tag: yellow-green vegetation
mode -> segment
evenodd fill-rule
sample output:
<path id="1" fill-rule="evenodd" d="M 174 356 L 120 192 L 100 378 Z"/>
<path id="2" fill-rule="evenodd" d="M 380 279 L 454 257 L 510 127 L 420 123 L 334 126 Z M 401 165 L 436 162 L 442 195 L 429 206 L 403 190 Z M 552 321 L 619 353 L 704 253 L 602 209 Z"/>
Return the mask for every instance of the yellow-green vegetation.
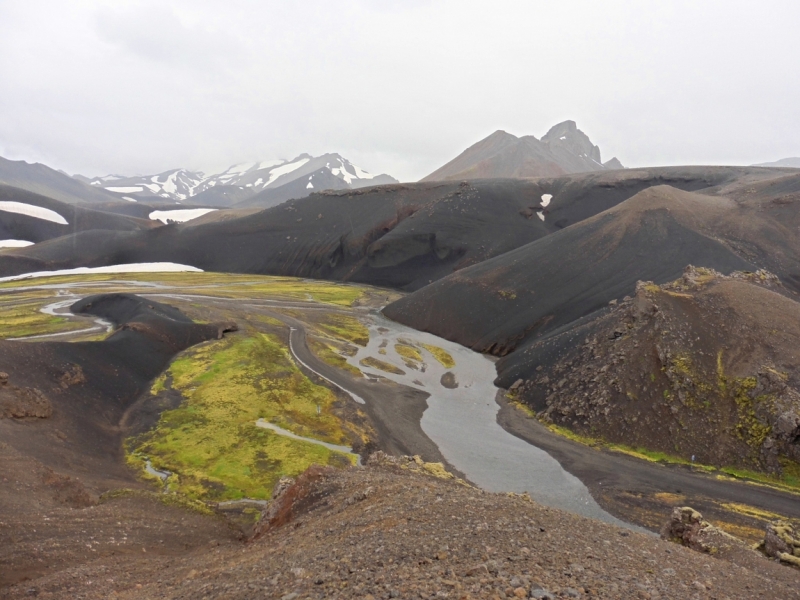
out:
<path id="1" fill-rule="evenodd" d="M 519 410 L 524 413 L 529 417 L 536 418 L 537 416 L 536 412 L 526 404 L 516 399 L 516 395 L 512 395 L 506 394 L 506 397 L 510 399 L 510 403 L 514 406 Z"/>
<path id="2" fill-rule="evenodd" d="M 418 369 L 423 362 L 422 356 L 419 349 L 407 343 L 401 343 L 396 343 L 394 347 L 397 354 L 401 356 L 405 363 L 409 368 Z"/>
<path id="3" fill-rule="evenodd" d="M 80 322 L 42 313 L 40 309 L 52 300 L 52 296 L 42 300 L 17 303 L 0 307 L 0 339 L 33 336 L 84 329 L 90 326 L 91 322 Z"/>
<path id="4" fill-rule="evenodd" d="M 795 493 L 800 493 L 800 481 L 797 476 L 797 471 L 800 466 L 786 459 L 780 461 L 784 466 L 784 473 L 779 477 L 756 471 L 741 468 L 725 466 L 719 469 L 720 473 L 724 474 L 723 479 L 724 477 L 742 480 L 752 483 L 774 487 L 787 491 Z M 789 467 L 784 463 L 792 463 Z"/>
<path id="5" fill-rule="evenodd" d="M 714 391 L 713 387 L 706 382 L 696 369 L 690 356 L 688 353 L 682 353 L 673 357 L 670 362 L 670 366 L 675 373 L 692 382 L 693 390 L 697 392 L 697 395 L 690 393 L 686 390 L 684 403 L 687 407 L 695 409 L 704 408 L 709 408 L 711 395 Z M 671 399 L 672 395 L 669 396 L 664 398 Z"/>
<path id="6" fill-rule="evenodd" d="M 92 274 L 75 276 L 58 276 L 8 282 L 0 284 L 0 289 L 32 286 L 46 284 L 68 284 L 76 281 L 87 282 L 105 282 L 122 281 L 135 283 L 141 281 L 171 284 L 180 287 L 194 287 L 196 292 L 231 298 L 241 297 L 268 296 L 282 297 L 293 300 L 308 300 L 349 307 L 363 296 L 365 288 L 344 284 L 285 277 L 279 277 L 256 275 L 244 275 L 206 272 L 179 272 L 149 273 Z M 204 289 L 204 286 L 215 286 Z"/>
<path id="7" fill-rule="evenodd" d="M 770 395 L 760 395 L 754 398 L 751 393 L 757 386 L 756 377 L 732 378 L 725 376 L 723 358 L 723 350 L 719 350 L 716 357 L 716 388 L 705 380 L 694 365 L 688 353 L 683 353 L 671 358 L 670 367 L 675 373 L 692 382 L 692 393 L 685 392 L 684 404 L 690 408 L 710 408 L 711 398 L 732 398 L 737 408 L 737 420 L 734 433 L 754 450 L 753 460 L 758 461 L 756 454 L 771 432 L 771 427 L 757 418 L 756 405 L 774 401 Z M 664 390 L 664 398 L 671 401 L 675 396 L 668 390 Z M 779 376 L 785 375 L 773 370 Z"/>
<path id="8" fill-rule="evenodd" d="M 293 363 L 286 349 L 274 335 L 254 333 L 247 336 L 234 336 L 193 347 L 180 355 L 170 366 L 166 374 L 154 383 L 152 391 L 157 392 L 169 386 L 183 394 L 184 401 L 177 409 L 165 411 L 154 429 L 126 442 L 128 463 L 142 470 L 146 455 L 156 469 L 171 471 L 170 489 L 200 500 L 221 500 L 245 498 L 268 499 L 276 480 L 283 475 L 296 476 L 313 463 L 340 465 L 350 464 L 354 456 L 336 452 L 316 444 L 295 440 L 255 425 L 260 418 L 299 435 L 339 445 L 351 445 L 344 431 L 348 426 L 331 412 L 336 396 L 327 388 L 314 384 Z"/>
<path id="9" fill-rule="evenodd" d="M 684 505 L 686 501 L 686 496 L 682 494 L 673 493 L 667 492 L 658 492 L 653 495 L 654 499 L 667 504 L 672 505 Z"/>
<path id="10" fill-rule="evenodd" d="M 254 314 L 250 317 L 257 321 L 276 327 L 286 327 L 286 324 L 281 321 L 280 320 L 270 316 L 258 314 Z"/>
<path id="11" fill-rule="evenodd" d="M 315 324 L 318 328 L 332 336 L 361 346 L 366 346 L 369 341 L 369 331 L 357 318 L 347 315 L 335 313 L 325 315 L 321 321 Z"/>
<path id="12" fill-rule="evenodd" d="M 362 377 L 361 371 L 356 367 L 347 362 L 346 358 L 339 353 L 339 349 L 329 343 L 311 337 L 307 337 L 307 342 L 310 350 L 321 360 L 333 366 L 348 372 L 356 377 Z"/>
<path id="13" fill-rule="evenodd" d="M 450 369 L 454 367 L 456 363 L 451 355 L 445 350 L 437 346 L 428 344 L 421 344 L 444 368 Z"/>
<path id="14" fill-rule="evenodd" d="M 367 357 L 360 360 L 360 364 L 367 367 L 371 367 L 386 372 L 399 375 L 405 375 L 405 373 L 402 369 L 373 357 Z"/>
<path id="15" fill-rule="evenodd" d="M 765 520 L 784 520 L 785 517 L 776 513 L 768 511 L 744 504 L 738 503 L 722 503 L 721 506 L 727 510 L 738 513 L 743 515 Z"/>
<path id="16" fill-rule="evenodd" d="M 769 396 L 760 396 L 753 400 L 749 393 L 756 387 L 757 381 L 755 377 L 746 378 L 733 380 L 734 397 L 738 413 L 738 421 L 736 425 L 736 432 L 739 437 L 755 450 L 759 449 L 771 432 L 771 427 L 763 423 L 758 419 L 755 409 L 756 402 L 762 402 L 769 401 Z"/>
<path id="17" fill-rule="evenodd" d="M 783 467 L 783 475 L 778 477 L 750 470 L 726 466 L 716 467 L 695 462 L 673 455 L 640 447 L 634 448 L 578 434 L 566 428 L 550 423 L 545 423 L 546 427 L 554 433 L 581 444 L 599 449 L 606 449 L 656 463 L 685 465 L 709 473 L 718 472 L 720 478 L 733 478 L 765 485 L 796 493 L 800 492 L 800 465 L 784 458 L 781 462 Z"/>
<path id="18" fill-rule="evenodd" d="M 508 290 L 500 290 L 496 293 L 503 299 L 508 300 L 513 300 L 517 298 L 517 296 L 515 292 Z"/>
<path id="19" fill-rule="evenodd" d="M 551 423 L 545 423 L 546 427 L 554 433 L 571 440 L 582 444 L 600 449 L 602 448 L 621 453 L 654 463 L 682 464 L 705 470 L 713 470 L 713 467 L 709 467 L 672 455 L 663 452 L 655 451 L 639 447 L 635 448 L 619 444 L 604 441 L 600 439 L 582 435 L 574 432 L 564 427 Z"/>

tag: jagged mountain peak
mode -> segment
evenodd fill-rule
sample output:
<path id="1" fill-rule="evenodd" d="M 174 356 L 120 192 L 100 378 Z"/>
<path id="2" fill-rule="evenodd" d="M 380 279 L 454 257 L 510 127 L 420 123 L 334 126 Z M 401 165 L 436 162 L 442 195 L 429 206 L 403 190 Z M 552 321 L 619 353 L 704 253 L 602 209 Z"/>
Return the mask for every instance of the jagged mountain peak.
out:
<path id="1" fill-rule="evenodd" d="M 601 166 L 601 156 L 599 147 L 593 144 L 588 136 L 578 128 L 576 122 L 571 120 L 566 120 L 554 126 L 543 136 L 541 141 L 548 144 L 556 146 L 562 146 L 576 156 L 587 157 Z"/>
<path id="2" fill-rule="evenodd" d="M 532 135 L 518 137 L 503 130 L 498 130 L 470 147 L 454 159 L 426 177 L 422 181 L 511 177 L 524 177 L 558 176 L 566 174 L 623 168 L 618 160 L 607 166 L 602 163 L 600 150 L 578 126 L 575 121 L 567 120 L 552 127 L 540 140 Z"/>

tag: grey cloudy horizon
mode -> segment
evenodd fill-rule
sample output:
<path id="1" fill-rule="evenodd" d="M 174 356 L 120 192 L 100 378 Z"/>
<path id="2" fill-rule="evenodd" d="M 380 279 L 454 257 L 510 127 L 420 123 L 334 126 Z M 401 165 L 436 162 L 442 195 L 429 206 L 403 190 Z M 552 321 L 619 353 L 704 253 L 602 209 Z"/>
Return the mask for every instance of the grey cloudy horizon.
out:
<path id="1" fill-rule="evenodd" d="M 404 181 L 417 181 L 496 129 L 540 138 L 552 125 L 570 118 L 602 149 L 604 161 L 615 155 L 629 167 L 684 164 L 749 164 L 800 155 L 800 78 L 794 75 L 800 51 L 800 3 L 788 0 L 742 1 L 623 0 L 583 1 L 356 0 L 287 2 L 267 1 L 0 0 L 0 157 L 37 162 L 82 175 L 155 173 L 178 167 L 217 173 L 234 163 L 337 152 L 372 173 L 387 173 Z"/>

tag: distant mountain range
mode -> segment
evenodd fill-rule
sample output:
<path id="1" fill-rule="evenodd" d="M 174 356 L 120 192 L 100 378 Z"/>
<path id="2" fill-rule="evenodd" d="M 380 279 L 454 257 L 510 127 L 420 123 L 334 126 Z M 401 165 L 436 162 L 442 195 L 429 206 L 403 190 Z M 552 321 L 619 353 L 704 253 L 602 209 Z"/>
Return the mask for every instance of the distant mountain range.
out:
<path id="1" fill-rule="evenodd" d="M 323 189 L 350 189 L 398 182 L 387 174 L 372 175 L 335 152 L 315 157 L 308 154 L 302 154 L 291 160 L 282 160 L 237 164 L 220 173 L 209 175 L 184 169 L 175 169 L 154 175 L 128 177 L 119 175 L 90 178 L 76 175 L 77 179 L 95 188 L 102 189 L 126 200 L 151 202 L 155 200 L 226 207 L 246 202 L 248 206 L 271 206 L 276 199 L 284 200 L 302 197 Z M 262 203 L 257 196 L 268 190 L 272 192 L 264 195 Z M 278 190 L 290 185 L 283 193 Z"/>
<path id="2" fill-rule="evenodd" d="M 593 144 L 587 135 L 578 128 L 575 122 L 567 120 L 554 126 L 539 140 L 533 136 L 517 137 L 504 131 L 499 130 L 465 150 L 457 157 L 421 180 L 424 181 L 495 178 L 555 177 L 575 173 L 621 169 L 625 168 L 616 157 L 602 164 L 600 148 Z"/>
<path id="3" fill-rule="evenodd" d="M 762 163 L 752 166 L 773 167 L 796 168 L 800 168 L 800 157 L 791 157 L 778 160 L 778 161 Z"/>
<path id="4" fill-rule="evenodd" d="M 28 163 L 24 161 L 13 161 L 0 157 L 0 184 L 12 186 L 56 200 L 70 204 L 85 203 L 98 203 L 119 202 L 119 197 L 100 188 L 93 187 L 66 174 L 39 163 Z"/>

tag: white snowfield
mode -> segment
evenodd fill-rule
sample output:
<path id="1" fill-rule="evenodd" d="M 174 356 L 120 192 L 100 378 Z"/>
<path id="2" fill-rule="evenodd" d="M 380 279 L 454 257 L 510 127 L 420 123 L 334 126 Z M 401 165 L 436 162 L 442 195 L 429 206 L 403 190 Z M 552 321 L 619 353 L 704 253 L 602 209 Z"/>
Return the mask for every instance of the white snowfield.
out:
<path id="1" fill-rule="evenodd" d="M 122 186 L 124 187 L 106 187 L 105 189 L 112 192 L 121 193 L 134 193 L 143 191 L 143 187 L 139 186 L 126 186 L 128 187 Z"/>
<path id="2" fill-rule="evenodd" d="M 149 215 L 149 220 L 158 220 L 167 225 L 168 220 L 179 222 L 186 222 L 200 217 L 204 215 L 217 210 L 218 209 L 178 209 L 176 210 L 169 210 L 165 211 L 159 210 L 151 212 Z"/>
<path id="3" fill-rule="evenodd" d="M 4 240 L 0 240 L 0 248 L 15 247 L 24 247 L 29 246 L 35 243 L 30 241 L 24 240 L 6 239 Z"/>
<path id="4" fill-rule="evenodd" d="M 264 187 L 267 187 L 281 176 L 292 172 L 306 164 L 311 159 L 304 158 L 297 161 L 289 163 L 273 169 L 269 173 L 269 178 Z"/>
<path id="5" fill-rule="evenodd" d="M 349 184 L 352 184 L 353 179 L 372 179 L 376 176 L 370 174 L 359 167 L 347 161 L 340 158 L 339 160 L 340 166 L 331 169 L 331 173 L 335 176 L 343 180 Z M 355 176 L 347 170 L 348 166 L 352 168 L 355 173 Z"/>
<path id="6" fill-rule="evenodd" d="M 109 273 L 129 273 L 152 272 L 203 272 L 203 270 L 192 266 L 168 262 L 159 262 L 157 263 L 135 263 L 97 267 L 83 267 L 50 271 L 44 271 L 28 273 L 9 277 L 0 278 L 0 283 L 4 282 L 35 278 L 68 275 L 98 274 Z"/>
<path id="7" fill-rule="evenodd" d="M 11 201 L 0 201 L 0 211 L 15 213 L 45 220 L 60 224 L 68 225 L 66 219 L 58 213 L 49 209 L 29 204 Z"/>
<path id="8" fill-rule="evenodd" d="M 549 205 L 551 201 L 553 196 L 550 194 L 541 194 L 541 205 L 544 209 Z M 540 219 L 541 221 L 545 221 L 545 216 L 543 210 L 539 210 L 536 214 Z"/>

